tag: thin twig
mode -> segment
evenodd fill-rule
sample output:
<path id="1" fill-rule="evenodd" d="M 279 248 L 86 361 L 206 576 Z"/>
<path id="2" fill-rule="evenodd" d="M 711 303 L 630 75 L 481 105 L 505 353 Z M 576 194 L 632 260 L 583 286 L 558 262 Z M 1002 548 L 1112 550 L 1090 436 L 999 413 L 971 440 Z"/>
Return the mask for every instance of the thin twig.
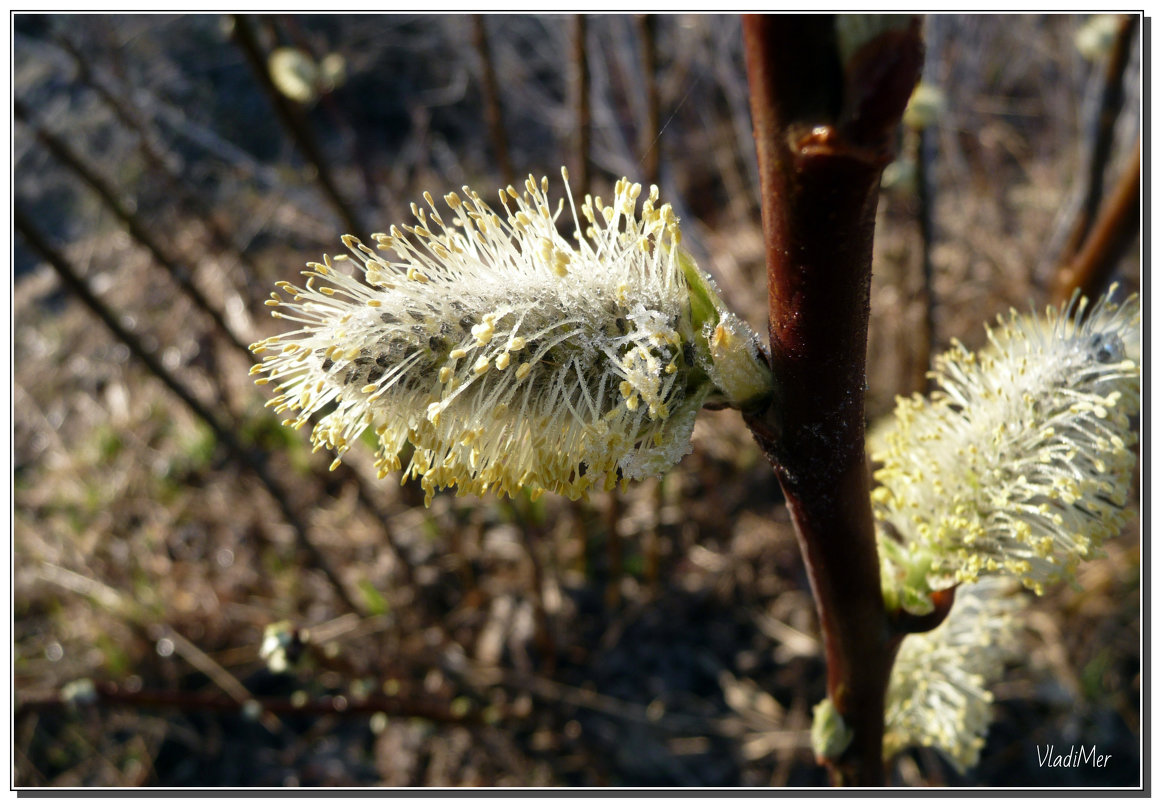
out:
<path id="1" fill-rule="evenodd" d="M 34 121 L 22 100 L 13 99 L 14 116 L 30 128 L 39 142 L 49 150 L 55 158 L 67 167 L 95 192 L 109 209 L 127 228 L 132 237 L 147 249 L 201 311 L 207 315 L 235 349 L 241 352 L 250 363 L 256 360 L 224 319 L 223 313 L 213 305 L 193 282 L 188 269 L 168 253 L 152 235 L 137 214 L 122 203 L 115 192 L 84 159 L 62 140 Z"/>
<path id="2" fill-rule="evenodd" d="M 573 126 L 571 184 L 578 205 L 590 190 L 590 138 L 591 118 L 589 88 L 590 81 L 587 48 L 587 17 L 582 14 L 576 14 L 573 23 L 572 60 L 570 80 L 570 101 L 573 111 Z"/>
<path id="3" fill-rule="evenodd" d="M 545 540 L 545 531 L 535 518 L 535 511 L 527 498 L 519 496 L 508 499 L 507 503 L 521 530 L 525 541 L 525 548 L 531 572 L 530 580 L 537 631 L 537 645 L 541 652 L 542 672 L 549 675 L 555 671 L 557 660 L 557 646 L 553 631 L 554 627 L 552 617 L 545 608 L 544 575 L 544 566 L 540 552 Z"/>
<path id="4" fill-rule="evenodd" d="M 300 521 L 300 513 L 288 499 L 289 494 L 270 473 L 265 464 L 243 445 L 230 428 L 223 423 L 148 350 L 139 339 L 122 325 L 118 318 L 93 292 L 67 259 L 53 247 L 33 223 L 30 216 L 18 201 L 13 203 L 13 216 L 16 229 L 24 238 L 54 269 L 65 285 L 82 301 L 152 374 L 156 377 L 198 417 L 206 424 L 239 462 L 256 476 L 279 508 L 284 518 L 294 530 L 297 542 L 329 580 L 340 598 L 351 609 L 364 612 L 363 605 L 356 602 L 325 555 L 313 542 L 309 532 Z"/>
<path id="5" fill-rule="evenodd" d="M 1129 161 L 1112 193 L 1081 248 L 1067 265 L 1060 269 L 1055 279 L 1052 295 L 1054 303 L 1060 303 L 1070 298 L 1077 288 L 1092 301 L 1107 287 L 1111 272 L 1138 235 L 1140 227 L 1141 159 L 1140 144 L 1136 142 Z"/>
<path id="6" fill-rule="evenodd" d="M 314 168 L 322 190 L 340 216 L 349 232 L 366 241 L 370 241 L 367 231 L 352 206 L 339 191 L 313 130 L 304 116 L 274 85 L 268 70 L 267 59 L 258 41 L 256 33 L 248 16 L 239 14 L 231 16 L 235 39 L 283 126 L 290 134 L 303 155 Z"/>
<path id="7" fill-rule="evenodd" d="M 111 682 L 95 682 L 92 688 L 94 697 L 85 700 L 67 699 L 59 692 L 21 695 L 16 698 L 16 714 L 22 715 L 35 711 L 51 711 L 88 704 L 150 708 L 164 707 L 192 711 L 210 711 L 224 713 L 241 713 L 251 709 L 255 712 L 283 717 L 359 716 L 383 713 L 390 716 L 422 718 L 440 722 L 465 725 L 487 725 L 480 712 L 473 707 L 457 707 L 450 703 L 427 699 L 376 694 L 361 698 L 338 695 L 301 699 L 293 697 L 271 696 L 250 696 L 244 701 L 217 693 L 156 689 L 130 690 Z"/>
<path id="8" fill-rule="evenodd" d="M 474 689 L 475 694 L 484 695 L 492 686 L 500 686 L 514 693 L 527 692 L 540 699 L 556 705 L 584 709 L 627 722 L 649 726 L 672 733 L 713 734 L 726 735 L 731 732 L 723 719 L 688 713 L 670 712 L 655 719 L 649 706 L 611 696 L 590 687 L 574 686 L 542 676 L 505 668 L 481 665 L 464 659 L 452 663 L 442 662 L 441 667 L 457 681 Z"/>
<path id="9" fill-rule="evenodd" d="M 79 81 L 93 90 L 114 113 L 119 121 L 136 135 L 141 154 L 154 174 L 163 180 L 167 191 L 184 207 L 194 214 L 205 227 L 213 244 L 219 252 L 230 254 L 253 274 L 257 274 L 258 268 L 232 237 L 205 202 L 196 193 L 189 191 L 187 181 L 170 166 L 170 162 L 154 145 L 144 122 L 134 108 L 96 76 L 82 50 L 66 35 L 58 35 L 57 40 L 73 59 Z"/>
<path id="10" fill-rule="evenodd" d="M 656 76 L 657 68 L 657 51 L 656 42 L 657 14 L 642 14 L 637 16 L 637 25 L 640 42 L 641 58 L 641 66 L 645 95 L 645 116 L 640 131 L 641 170 L 644 181 L 648 184 L 655 184 L 659 182 L 660 159 L 661 152 L 659 135 L 660 117 L 660 101 Z"/>
<path id="11" fill-rule="evenodd" d="M 921 243 L 921 266 L 923 309 L 924 347 L 916 372 L 919 391 L 925 391 L 926 373 L 930 370 L 932 354 L 936 352 L 937 336 L 936 319 L 936 297 L 932 254 L 934 233 L 933 228 L 933 197 L 930 179 L 930 154 L 931 146 L 928 129 L 922 128 L 911 133 L 915 136 L 915 173 L 918 226 Z"/>
<path id="12" fill-rule="evenodd" d="M 222 313 L 215 309 L 188 277 L 188 271 L 153 238 L 142 221 L 118 200 L 115 193 L 69 146 L 43 128 L 33 125 L 27 116 L 27 108 L 17 99 L 14 104 L 17 116 L 31 126 L 40 141 L 61 161 L 70 168 L 101 197 L 117 217 L 123 221 L 131 233 L 173 277 L 199 308 L 211 317 L 233 346 L 239 349 L 252 364 L 258 361 L 224 321 Z M 79 50 L 69 40 L 61 39 L 63 45 L 75 58 L 82 78 L 105 100 L 124 123 L 137 133 L 144 156 L 156 172 L 164 178 L 175 195 L 185 200 L 201 217 L 218 248 L 229 252 L 252 269 L 256 268 L 231 240 L 199 198 L 183 189 L 183 183 L 169 168 L 162 156 L 149 144 L 148 135 L 138 117 L 109 90 L 94 79 Z M 383 542 L 397 556 L 402 580 L 407 581 L 411 578 L 412 568 L 410 561 L 393 537 L 387 515 L 371 498 L 364 479 L 351 468 L 344 474 L 355 489 L 358 503 L 380 523 Z"/>
<path id="13" fill-rule="evenodd" d="M 372 162 L 370 148 L 366 146 L 365 137 L 349 122 L 342 106 L 334 96 L 334 91 L 339 91 L 339 87 L 327 88 L 319 92 L 319 103 L 341 134 L 352 142 L 353 157 L 359 169 L 363 190 L 363 197 L 366 204 L 373 208 L 379 207 L 371 168 Z M 319 62 L 321 57 L 312 46 L 296 18 L 291 15 L 280 15 L 277 19 L 282 22 L 289 39 L 295 47 L 309 54 L 314 60 Z"/>
<path id="14" fill-rule="evenodd" d="M 153 622 L 152 617 L 139 603 L 101 582 L 57 565 L 46 563 L 40 565 L 38 573 L 42 579 L 62 588 L 86 597 L 121 617 L 140 629 Z M 210 656 L 166 623 L 159 634 L 150 634 L 148 639 L 159 640 L 166 637 L 172 642 L 174 651 L 211 680 L 237 704 L 243 704 L 253 697 L 240 681 Z M 265 722 L 270 731 L 276 732 L 280 730 L 280 721 L 270 716 Z"/>
<path id="15" fill-rule="evenodd" d="M 1113 148 L 1114 129 L 1123 101 L 1123 81 L 1138 20 L 1137 15 L 1117 15 L 1118 24 L 1105 74 L 1095 126 L 1090 157 L 1086 164 L 1085 183 L 1086 187 L 1081 207 L 1058 263 L 1062 265 L 1070 263 L 1085 243 L 1090 229 L 1097 215 L 1103 196 L 1105 174 Z"/>
<path id="16" fill-rule="evenodd" d="M 506 185 L 512 185 L 516 178 L 510 157 L 500 98 L 499 86 L 490 44 L 485 25 L 485 15 L 473 14 L 472 18 L 474 38 L 474 45 L 481 63 L 481 84 L 486 122 L 489 133 L 489 138 L 499 170 Z"/>
<path id="17" fill-rule="evenodd" d="M 955 598 L 956 586 L 932 592 L 930 598 L 933 608 L 930 612 L 920 615 L 915 615 L 904 609 L 899 609 L 897 613 L 892 620 L 893 629 L 902 634 L 911 634 L 928 632 L 940 625 L 945 620 L 952 608 Z"/>
<path id="18" fill-rule="evenodd" d="M 647 525 L 641 533 L 641 544 L 643 559 L 645 585 L 650 592 L 655 593 L 659 590 L 661 557 L 660 549 L 661 539 L 659 533 L 662 502 L 662 493 L 665 477 L 658 477 L 653 483 L 652 495 L 653 507 L 653 516 L 651 525 Z"/>
<path id="19" fill-rule="evenodd" d="M 617 608 L 621 602 L 621 584 L 623 568 L 622 539 L 620 531 L 620 515 L 621 507 L 619 490 L 615 489 L 607 493 L 607 508 L 604 520 L 606 536 L 607 570 L 608 574 L 605 595 L 606 607 L 612 610 Z"/>
<path id="20" fill-rule="evenodd" d="M 586 580 L 590 579 L 589 540 L 589 527 L 586 513 L 592 509 L 585 498 L 570 501 L 569 510 L 575 531 L 575 535 L 578 546 L 573 569 Z"/>

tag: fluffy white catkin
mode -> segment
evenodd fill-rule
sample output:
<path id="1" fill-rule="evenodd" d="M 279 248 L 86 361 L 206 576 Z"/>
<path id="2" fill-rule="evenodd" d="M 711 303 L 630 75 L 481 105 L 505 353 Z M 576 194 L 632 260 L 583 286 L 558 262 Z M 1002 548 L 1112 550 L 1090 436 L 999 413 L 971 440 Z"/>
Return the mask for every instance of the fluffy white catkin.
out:
<path id="1" fill-rule="evenodd" d="M 619 180 L 611 205 L 586 196 L 571 239 L 556 226 L 565 201 L 550 207 L 547 180 L 529 177 L 522 193 L 510 186 L 500 192 L 501 215 L 467 187 L 444 197 L 451 214 L 446 221 L 427 192 L 427 208 L 411 207 L 417 223 L 376 236 L 376 251 L 350 236 L 343 240 L 352 255 L 309 265 L 303 288 L 283 281 L 270 302 L 274 316 L 298 323 L 298 330 L 267 338 L 252 347 L 266 358 L 253 372 L 278 385 L 271 404 L 295 427 L 316 416 L 313 443 L 343 455 L 366 430 L 377 439 L 376 465 L 381 475 L 401 468 L 400 455 L 406 441 L 414 447 L 404 477 L 420 477 L 428 499 L 436 489 L 453 487 L 472 494 L 556 491 L 576 498 L 591 488 L 663 473 L 687 453 L 696 414 L 707 399 L 741 405 L 768 393 L 768 373 L 752 333 L 722 307 L 708 279 L 680 249 L 680 228 L 670 206 L 658 206 L 656 186 L 641 200 L 641 185 Z M 341 270 L 350 260 L 359 275 Z M 571 208 L 576 208 L 566 180 L 565 191 Z M 715 351 L 726 370 L 713 367 Z"/>
<path id="2" fill-rule="evenodd" d="M 1020 638 L 1022 596 L 1011 594 L 1015 586 L 1009 579 L 989 578 L 958 588 L 950 614 L 940 626 L 927 633 L 906 636 L 896 658 L 886 698 L 884 748 L 886 760 L 908 746 L 933 747 L 945 754 L 960 772 L 972 767 L 978 760 L 993 714 L 993 696 L 987 687 L 1000 677 Z"/>
<path id="3" fill-rule="evenodd" d="M 1096 555 L 1103 539 L 1115 535 L 1126 518 L 1126 500 L 1134 464 L 1132 419 L 1139 411 L 1140 357 L 1140 306 L 1134 295 L 1118 306 L 1105 298 L 1090 308 L 1084 298 L 1040 316 L 1012 314 L 989 333 L 989 345 L 975 354 L 959 344 L 936 359 L 934 377 L 940 389 L 928 397 L 899 398 L 894 417 L 874 455 L 881 463 L 873 498 L 887 591 L 899 595 L 895 600 L 913 612 L 928 611 L 929 592 L 986 575 L 1009 575 L 1038 592 L 1052 580 L 1071 577 L 1075 564 Z"/>

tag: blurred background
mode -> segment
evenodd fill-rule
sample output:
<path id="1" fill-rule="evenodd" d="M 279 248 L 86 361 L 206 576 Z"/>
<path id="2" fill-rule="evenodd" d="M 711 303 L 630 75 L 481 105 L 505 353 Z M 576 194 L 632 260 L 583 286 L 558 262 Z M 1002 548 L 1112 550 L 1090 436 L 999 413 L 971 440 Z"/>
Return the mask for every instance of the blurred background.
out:
<path id="1" fill-rule="evenodd" d="M 375 477 L 370 449 L 353 450 L 335 472 L 301 433 L 282 427 L 249 377 L 248 344 L 282 329 L 262 305 L 275 280 L 294 280 L 307 261 L 339 252 L 341 233 L 368 234 L 408 220 L 408 202 L 468 185 L 494 199 L 498 186 L 569 167 L 576 188 L 608 195 L 617 176 L 656 183 L 682 219 L 687 249 L 713 273 L 731 305 L 764 332 L 764 261 L 740 22 L 736 16 L 14 16 L 13 384 L 15 780 L 16 786 L 315 785 L 825 785 L 809 746 L 810 709 L 824 696 L 824 669 L 806 574 L 772 472 L 733 411 L 700 415 L 692 453 L 669 476 L 584 500 L 437 496 L 426 510 L 419 487 Z M 929 355 L 956 337 L 972 348 L 984 342 L 983 323 L 1011 307 L 1038 308 L 1066 291 L 1068 267 L 1089 264 L 1078 282 L 1138 290 L 1137 151 L 1142 64 L 1134 18 L 1070 16 L 929 16 L 925 84 L 884 185 L 876 242 L 867 414 L 880 420 L 898 395 L 924 389 Z M 896 759 L 894 781 L 914 785 L 1133 785 L 1139 783 L 1141 555 L 1136 521 L 1079 573 L 1081 589 L 1059 588 L 1027 606 L 1022 655 L 995 686 L 996 715 L 981 764 L 965 776 L 925 749 Z M 1039 770 L 1034 745 L 1091 744 L 1112 757 L 1104 769 Z"/>

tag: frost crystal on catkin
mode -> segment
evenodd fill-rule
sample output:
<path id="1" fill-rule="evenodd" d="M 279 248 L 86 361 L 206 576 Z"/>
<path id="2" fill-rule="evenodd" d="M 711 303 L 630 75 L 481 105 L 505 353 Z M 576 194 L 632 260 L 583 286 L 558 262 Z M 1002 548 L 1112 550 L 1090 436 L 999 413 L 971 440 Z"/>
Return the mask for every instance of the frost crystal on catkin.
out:
<path id="1" fill-rule="evenodd" d="M 1133 296 L 1119 306 L 1104 299 L 1089 310 L 1085 298 L 1042 316 L 1013 314 L 989 334 L 989 346 L 976 354 L 958 344 L 936 360 L 934 377 L 941 389 L 927 398 L 898 399 L 895 415 L 875 456 L 881 463 L 873 496 L 888 591 L 900 593 L 900 604 L 917 613 L 930 609 L 929 591 L 992 574 L 1011 575 L 1038 592 L 1049 581 L 1070 577 L 1077 562 L 1095 556 L 1103 539 L 1115 535 L 1126 518 L 1125 506 L 1134 461 L 1131 419 L 1139 410 L 1140 347 L 1138 298 Z"/>
<path id="2" fill-rule="evenodd" d="M 884 748 L 886 760 L 908 746 L 934 747 L 946 755 L 960 772 L 972 767 L 978 760 L 993 714 L 993 696 L 987 687 L 999 678 L 1019 639 L 1022 598 L 1008 593 L 1014 585 L 1004 579 L 987 579 L 958 588 L 951 612 L 940 626 L 927 633 L 910 635 L 904 638 L 894 665 L 886 698 Z"/>
<path id="3" fill-rule="evenodd" d="M 420 477 L 428 498 L 435 489 L 452 487 L 470 493 L 552 490 L 575 498 L 591 488 L 660 474 L 687 453 L 695 416 L 710 394 L 725 396 L 708 378 L 708 331 L 693 321 L 678 222 L 668 205 L 658 207 L 656 186 L 640 203 L 642 186 L 619 180 L 611 206 L 586 196 L 573 238 L 564 238 L 556 225 L 565 202 L 550 207 L 547 179 L 528 178 L 523 194 L 509 186 L 498 195 L 505 215 L 499 215 L 468 187 L 444 197 L 451 216 L 446 221 L 427 192 L 427 208 L 411 207 L 417 223 L 376 236 L 376 251 L 350 236 L 343 239 L 351 255 L 308 265 L 305 287 L 277 284 L 289 299 L 273 294 L 274 315 L 300 324 L 296 331 L 256 343 L 254 351 L 268 354 L 255 371 L 279 386 L 272 403 L 296 427 L 317 416 L 313 444 L 344 454 L 367 429 L 376 436 L 379 475 L 401 468 L 400 453 L 407 440 L 415 447 L 404 477 Z M 361 275 L 341 272 L 349 260 Z"/>

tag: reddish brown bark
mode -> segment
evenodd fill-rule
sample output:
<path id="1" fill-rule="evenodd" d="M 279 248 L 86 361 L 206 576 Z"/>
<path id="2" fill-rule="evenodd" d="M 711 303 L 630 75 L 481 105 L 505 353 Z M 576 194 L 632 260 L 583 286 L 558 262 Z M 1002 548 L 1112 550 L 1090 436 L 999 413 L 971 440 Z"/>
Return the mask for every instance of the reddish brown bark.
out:
<path id="1" fill-rule="evenodd" d="M 893 157 L 895 129 L 920 72 L 923 54 L 919 20 L 878 35 L 843 64 L 837 48 L 833 17 L 750 16 L 744 22 L 753 122 L 758 155 L 769 288 L 769 352 L 778 390 L 768 411 L 747 420 L 775 468 L 793 518 L 821 620 L 828 669 L 827 692 L 854 735 L 846 751 L 827 760 L 832 779 L 837 784 L 878 785 L 885 783 L 881 749 L 885 690 L 899 638 L 894 636 L 882 599 L 864 443 L 865 362 L 874 225 L 881 171 Z"/>
<path id="2" fill-rule="evenodd" d="M 1052 293 L 1052 301 L 1057 304 L 1069 299 L 1077 289 L 1092 300 L 1106 290 L 1111 272 L 1138 236 L 1140 225 L 1141 158 L 1140 146 L 1135 144 L 1128 163 L 1111 195 L 1077 253 L 1057 272 Z"/>

